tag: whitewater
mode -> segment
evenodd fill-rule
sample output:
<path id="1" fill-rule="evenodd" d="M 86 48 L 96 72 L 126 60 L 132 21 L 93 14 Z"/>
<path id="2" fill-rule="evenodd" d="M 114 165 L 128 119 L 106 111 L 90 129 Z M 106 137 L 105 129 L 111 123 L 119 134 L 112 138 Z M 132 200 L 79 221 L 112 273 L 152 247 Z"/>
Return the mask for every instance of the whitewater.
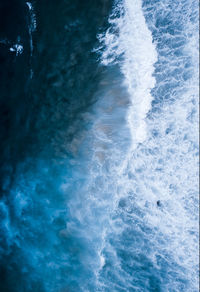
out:
<path id="1" fill-rule="evenodd" d="M 112 133 L 117 130 L 126 137 L 128 128 L 130 140 L 128 145 L 124 145 L 125 138 L 117 140 L 117 144 L 109 133 L 105 136 L 112 145 L 107 160 L 112 160 L 109 172 L 109 181 L 112 185 L 112 193 L 108 194 L 112 202 L 106 230 L 104 222 L 103 243 L 101 253 L 103 260 L 99 273 L 98 283 L 100 291 L 198 291 L 198 136 L 198 54 L 197 1 L 181 1 L 177 2 L 167 1 L 116 1 L 109 21 L 110 26 L 106 33 L 99 35 L 101 60 L 103 65 L 110 67 L 118 65 L 123 76 L 122 81 L 123 86 L 127 89 L 128 97 L 122 91 L 119 96 L 128 104 L 125 121 L 119 120 L 110 125 Z M 106 176 L 101 189 L 101 199 L 107 181 Z M 104 106 L 108 104 L 110 97 L 106 94 Z M 116 98 L 112 105 L 112 120 L 116 102 Z M 106 115 L 105 110 L 98 113 L 101 117 Z M 109 121 L 104 121 L 104 128 L 109 125 Z M 121 128 L 124 121 L 124 129 Z"/>
<path id="2" fill-rule="evenodd" d="M 197 110 L 198 98 L 198 78 L 197 5 L 195 1 L 168 2 L 134 1 L 127 0 L 115 2 L 109 21 L 110 26 L 106 32 L 99 35 L 100 47 L 94 50 L 99 54 L 102 65 L 106 67 L 104 79 L 100 83 L 97 100 L 90 115 L 90 123 L 86 140 L 81 147 L 87 171 L 87 178 L 84 184 L 83 191 L 69 206 L 81 224 L 79 234 L 83 232 L 82 237 L 88 239 L 96 260 L 88 263 L 95 276 L 94 285 L 89 288 L 87 283 L 82 291 L 198 291 L 198 114 Z M 78 204 L 84 200 L 84 206 Z"/>
<path id="3" fill-rule="evenodd" d="M 182 0 L 178 1 L 166 0 L 114 0 L 105 31 L 100 29 L 96 37 L 97 41 L 91 51 L 98 63 L 99 76 L 97 87 L 92 91 L 93 101 L 87 106 L 83 103 L 83 110 L 74 114 L 77 118 L 66 131 L 65 115 L 59 107 L 63 90 L 55 104 L 52 100 L 57 97 L 57 90 L 53 91 L 53 99 L 46 101 L 49 116 L 53 115 L 55 132 L 48 131 L 47 135 L 56 154 L 53 158 L 49 159 L 46 146 L 42 146 L 37 157 L 29 157 L 16 167 L 16 176 L 11 180 L 4 181 L 4 189 L 11 184 L 9 200 L 3 198 L 0 203 L 0 208 L 6 246 L 0 249 L 0 256 L 12 254 L 15 247 L 14 266 L 20 275 L 21 291 L 18 285 L 11 291 L 50 292 L 83 292 L 146 291 L 175 292 L 183 291 L 198 292 L 199 250 L 198 244 L 199 232 L 199 206 L 198 183 L 199 144 L 198 129 L 199 125 L 198 106 L 199 47 L 198 38 L 198 2 L 194 0 Z M 34 7 L 34 1 L 26 2 L 32 22 L 29 20 L 29 42 L 31 58 L 31 66 L 34 61 L 34 34 L 36 30 L 37 11 Z M 59 47 L 60 54 L 52 69 L 56 70 L 63 65 L 61 56 L 68 47 Z M 64 26 L 66 31 L 72 29 L 77 33 L 81 19 Z M 49 73 L 56 89 L 60 87 L 65 77 L 58 79 Z M 70 54 L 71 66 L 77 62 L 75 55 Z M 79 86 L 79 80 L 70 80 L 72 85 Z M 42 113 L 43 120 L 47 119 L 45 109 Z M 62 143 L 62 156 L 57 147 Z M 81 101 L 83 88 L 78 93 Z M 81 79 L 84 72 L 76 76 Z M 88 83 L 94 83 L 91 76 Z M 32 70 L 31 79 L 36 75 Z M 12 284 L 17 277 L 11 278 Z M 82 68 L 88 65 L 86 60 Z M 62 69 L 64 75 L 68 70 Z M 53 110 L 48 109 L 54 104 Z M 58 124 L 59 118 L 63 123 Z M 42 43 L 39 48 L 42 52 Z"/>

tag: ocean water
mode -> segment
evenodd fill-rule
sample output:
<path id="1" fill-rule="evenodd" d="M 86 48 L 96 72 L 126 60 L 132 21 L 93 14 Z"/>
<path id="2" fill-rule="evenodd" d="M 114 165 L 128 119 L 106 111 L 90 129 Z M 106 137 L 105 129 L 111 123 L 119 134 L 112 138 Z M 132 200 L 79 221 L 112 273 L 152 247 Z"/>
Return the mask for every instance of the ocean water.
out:
<path id="1" fill-rule="evenodd" d="M 198 179 L 199 148 L 198 83 L 199 74 L 198 5 L 197 0 L 112 0 L 82 1 L 78 0 L 44 1 L 1 1 L 0 8 L 0 59 L 1 69 L 0 88 L 1 118 L 0 141 L 0 292 L 108 292 L 113 291 L 197 292 L 199 284 L 199 208 Z"/>

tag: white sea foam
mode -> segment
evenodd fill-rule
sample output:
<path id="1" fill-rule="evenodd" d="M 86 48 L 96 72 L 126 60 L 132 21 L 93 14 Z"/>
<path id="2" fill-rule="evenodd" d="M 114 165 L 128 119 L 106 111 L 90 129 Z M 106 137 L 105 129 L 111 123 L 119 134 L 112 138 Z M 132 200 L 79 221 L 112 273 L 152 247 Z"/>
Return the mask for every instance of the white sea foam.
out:
<path id="1" fill-rule="evenodd" d="M 34 31 L 35 33 L 37 26 L 36 17 L 35 13 L 34 8 L 31 2 L 26 2 L 26 4 L 28 7 L 30 15 L 29 28 L 30 47 L 30 53 L 32 57 L 33 51 L 33 37 L 32 35 Z M 31 68 L 30 75 L 32 79 L 33 74 L 33 70 Z"/>
<path id="2" fill-rule="evenodd" d="M 31 21 L 30 26 L 31 31 L 35 31 L 37 27 L 36 18 L 36 17 L 33 6 L 31 2 L 26 2 L 27 5 L 29 9 L 31 17 Z"/>
<path id="3" fill-rule="evenodd" d="M 10 48 L 11 53 L 12 52 L 16 52 L 16 56 L 17 56 L 23 53 L 24 48 L 23 47 L 21 44 L 16 44 L 14 45 Z"/>
<path id="4" fill-rule="evenodd" d="M 132 148 L 136 148 L 137 144 L 143 142 L 146 137 L 146 124 L 145 119 L 147 114 L 151 107 L 152 97 L 150 92 L 155 84 L 155 79 L 152 75 L 154 71 L 154 64 L 157 59 L 157 53 L 154 45 L 152 42 L 151 32 L 148 30 L 142 10 L 141 1 L 124 0 L 122 3 L 116 6 L 113 13 L 110 18 L 110 27 L 105 34 L 100 36 L 100 41 L 104 44 L 105 48 L 102 55 L 102 63 L 106 65 L 117 61 L 121 58 L 120 64 L 121 70 L 125 77 L 124 81 L 130 95 L 131 105 L 129 108 L 127 119 L 129 124 L 132 138 Z M 120 15 L 119 18 L 115 16 Z"/>
<path id="5" fill-rule="evenodd" d="M 66 162 L 68 175 L 57 194 L 57 189 L 60 184 L 57 171 L 52 175 L 45 162 L 40 164 L 35 171 L 34 180 L 27 190 L 25 186 L 33 180 L 30 172 L 21 181 L 16 179 L 22 190 L 16 188 L 14 201 L 16 208 L 15 212 L 22 220 L 21 228 L 27 234 L 25 214 L 33 214 L 27 219 L 31 227 L 31 235 L 28 239 L 27 258 L 31 258 L 32 265 L 40 272 L 48 267 L 48 279 L 45 283 L 47 291 L 55 291 L 53 283 L 64 283 L 72 280 L 72 285 L 77 281 L 78 291 L 176 291 L 197 292 L 198 248 L 198 145 L 197 83 L 196 74 L 198 70 L 196 65 L 192 78 L 185 82 L 180 95 L 175 96 L 175 103 L 163 103 L 158 114 L 151 111 L 152 96 L 150 92 L 154 85 L 159 87 L 152 76 L 157 58 L 156 50 L 142 12 L 141 2 L 125 0 L 115 7 L 110 19 L 110 27 L 106 33 L 100 37 L 105 49 L 102 55 L 102 61 L 105 65 L 118 64 L 124 77 L 124 83 L 129 95 L 121 86 L 121 77 L 111 70 L 100 82 L 97 101 L 90 112 L 82 114 L 82 119 L 87 125 L 81 133 L 75 137 L 71 144 L 71 149 L 74 157 L 70 163 Z M 184 49 L 186 55 L 194 56 L 193 65 L 198 63 L 194 29 L 190 29 L 190 36 Z M 47 226 L 41 249 L 34 245 L 32 238 L 42 226 L 41 222 L 45 222 Z M 1 203 L 0 210 L 4 217 L 5 227 L 9 229 L 9 213 Z M 166 66 L 171 66 L 168 57 L 171 51 L 165 47 L 166 55 L 162 56 Z M 173 66 L 185 66 L 181 56 L 174 60 Z M 28 198 L 38 203 L 38 212 L 34 211 L 34 204 L 26 200 Z M 156 203 L 158 199 L 161 203 L 159 208 Z M 67 277 L 61 271 L 66 269 Z M 166 76 L 172 80 L 174 76 Z M 162 80 L 163 85 L 167 80 Z M 129 137 L 132 142 L 130 147 Z"/>
<path id="6" fill-rule="evenodd" d="M 100 40 L 103 44 L 102 63 L 106 66 L 114 63 L 119 65 L 124 76 L 124 82 L 128 90 L 131 101 L 127 119 L 131 133 L 132 145 L 127 152 L 125 160 L 120 171 L 114 174 L 115 186 L 118 196 L 118 200 L 124 200 L 119 215 L 110 224 L 110 231 L 106 231 L 107 243 L 103 245 L 105 250 L 111 252 L 107 241 L 115 237 L 119 240 L 117 233 L 122 229 L 124 234 L 128 230 L 136 234 L 137 230 L 141 228 L 142 232 L 140 246 L 136 241 L 130 248 L 126 247 L 126 252 L 130 257 L 142 253 L 150 259 L 157 269 L 164 269 L 168 277 L 161 277 L 161 288 L 167 291 L 171 289 L 172 281 L 174 291 L 197 291 L 198 281 L 198 176 L 198 115 L 197 111 L 198 97 L 198 42 L 196 22 L 191 23 L 190 19 L 194 13 L 194 0 L 190 5 L 183 1 L 173 11 L 170 3 L 166 2 L 164 6 L 156 4 L 148 7 L 149 11 L 154 11 L 155 14 L 148 26 L 155 30 L 155 21 L 160 17 L 164 27 L 169 25 L 169 11 L 174 19 L 174 23 L 179 18 L 183 31 L 174 28 L 175 33 L 170 34 L 165 27 L 166 33 L 160 32 L 159 44 L 162 48 L 161 67 L 162 72 L 168 72 L 181 69 L 182 75 L 175 75 L 168 73 L 157 85 L 153 76 L 154 70 L 154 65 L 157 60 L 157 53 L 143 15 L 140 1 L 125 0 L 115 8 L 110 18 L 110 27 L 104 35 L 100 35 Z M 180 85 L 172 92 L 174 103 L 162 102 L 164 96 L 155 96 L 160 102 L 159 112 L 154 114 L 151 110 L 152 97 L 150 93 L 154 86 L 161 88 L 164 84 L 169 93 L 175 77 Z M 126 273 L 126 287 L 132 287 L 133 277 Z M 112 273 L 122 282 L 121 272 L 119 267 Z M 192 75 L 187 81 L 182 77 L 188 69 Z M 172 58 L 171 54 L 177 48 L 181 51 Z M 164 40 L 165 36 L 169 44 L 174 43 L 174 47 L 168 47 Z M 179 46 L 179 41 L 187 39 L 184 45 Z M 161 201 L 160 209 L 156 203 L 157 199 Z M 146 249 L 140 249 L 146 243 Z M 125 242 L 120 247 L 123 251 Z M 147 119 L 147 112 L 151 113 Z M 160 258 L 164 264 L 159 263 Z M 114 244 L 111 251 L 115 250 Z M 190 59 L 191 64 L 186 63 Z M 175 280 L 173 273 L 177 275 Z M 131 262 L 133 268 L 135 263 Z"/>

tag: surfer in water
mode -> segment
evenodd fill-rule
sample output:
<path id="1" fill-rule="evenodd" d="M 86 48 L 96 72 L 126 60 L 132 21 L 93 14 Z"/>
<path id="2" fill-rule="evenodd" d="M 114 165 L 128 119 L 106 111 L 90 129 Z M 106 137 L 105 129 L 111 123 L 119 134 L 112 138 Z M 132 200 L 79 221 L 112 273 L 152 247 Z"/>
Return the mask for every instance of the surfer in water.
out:
<path id="1" fill-rule="evenodd" d="M 157 202 L 157 206 L 160 207 L 161 207 L 161 201 L 159 199 Z"/>

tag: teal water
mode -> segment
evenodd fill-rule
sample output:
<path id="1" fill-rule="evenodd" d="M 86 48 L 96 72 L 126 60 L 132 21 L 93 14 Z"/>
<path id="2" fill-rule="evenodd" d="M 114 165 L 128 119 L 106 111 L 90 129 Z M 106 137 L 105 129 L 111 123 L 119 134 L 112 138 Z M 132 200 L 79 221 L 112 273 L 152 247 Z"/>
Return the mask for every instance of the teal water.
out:
<path id="1" fill-rule="evenodd" d="M 0 84 L 1 120 L 1 149 L 0 254 L 0 291 L 22 292 L 139 291 L 198 291 L 198 224 L 199 220 L 198 177 L 198 36 L 198 2 L 193 0 L 168 1 L 130 1 L 63 1 L 14 1 L 1 4 L 0 61 L 3 73 Z"/>

